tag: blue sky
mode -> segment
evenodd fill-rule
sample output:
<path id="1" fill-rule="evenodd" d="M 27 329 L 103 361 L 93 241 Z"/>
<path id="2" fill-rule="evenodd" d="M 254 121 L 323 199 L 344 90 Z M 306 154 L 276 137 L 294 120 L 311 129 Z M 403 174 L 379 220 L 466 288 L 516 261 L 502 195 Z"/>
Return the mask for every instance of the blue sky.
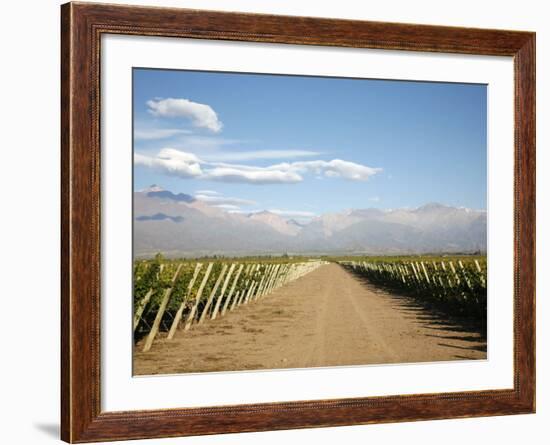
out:
<path id="1" fill-rule="evenodd" d="M 230 212 L 245 212 L 269 209 L 289 217 L 303 217 L 353 208 L 390 208 L 415 207 L 432 202 L 478 209 L 486 209 L 486 85 L 222 73 L 168 70 L 134 69 L 134 190 L 140 190 L 156 183 L 168 190 L 190 194 Z"/>

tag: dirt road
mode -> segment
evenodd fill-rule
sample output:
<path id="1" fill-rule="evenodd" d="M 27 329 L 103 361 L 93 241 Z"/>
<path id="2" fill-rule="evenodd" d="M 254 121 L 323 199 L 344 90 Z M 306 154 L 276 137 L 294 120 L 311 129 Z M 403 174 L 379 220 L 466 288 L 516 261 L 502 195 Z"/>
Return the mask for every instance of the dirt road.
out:
<path id="1" fill-rule="evenodd" d="M 324 366 L 414 362 L 486 358 L 486 346 L 479 334 L 456 322 L 451 321 L 445 316 L 426 310 L 409 299 L 388 293 L 362 281 L 338 265 L 325 265 L 256 302 L 243 306 L 221 318 L 193 328 L 189 331 L 180 330 L 172 341 L 166 341 L 162 335 L 149 352 L 141 353 L 141 343 L 136 346 L 134 353 L 134 375 L 216 371 L 315 367 Z"/>

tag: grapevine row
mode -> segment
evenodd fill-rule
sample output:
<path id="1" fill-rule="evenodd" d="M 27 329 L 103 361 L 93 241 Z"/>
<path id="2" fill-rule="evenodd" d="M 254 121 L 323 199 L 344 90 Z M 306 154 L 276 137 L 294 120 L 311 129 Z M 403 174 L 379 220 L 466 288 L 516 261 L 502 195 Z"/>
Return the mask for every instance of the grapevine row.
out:
<path id="1" fill-rule="evenodd" d="M 223 316 L 227 313 L 243 305 L 259 300 L 284 285 L 314 270 L 325 262 L 313 261 L 292 263 L 274 262 L 255 263 L 223 262 L 164 262 L 156 260 L 137 262 L 134 267 L 134 315 L 133 322 L 134 336 L 136 340 L 145 337 L 143 352 L 150 350 L 159 331 L 167 332 L 167 340 L 172 340 L 179 328 L 189 330 L 194 324 L 201 324 L 208 320 Z"/>
<path id="2" fill-rule="evenodd" d="M 487 307 L 487 269 L 486 260 L 475 259 L 473 260 L 439 261 L 345 261 L 340 264 L 357 274 L 364 276 L 372 283 L 389 288 L 395 291 L 409 294 L 424 302 L 433 303 L 443 306 L 451 312 L 456 314 L 476 316 L 485 316 Z"/>

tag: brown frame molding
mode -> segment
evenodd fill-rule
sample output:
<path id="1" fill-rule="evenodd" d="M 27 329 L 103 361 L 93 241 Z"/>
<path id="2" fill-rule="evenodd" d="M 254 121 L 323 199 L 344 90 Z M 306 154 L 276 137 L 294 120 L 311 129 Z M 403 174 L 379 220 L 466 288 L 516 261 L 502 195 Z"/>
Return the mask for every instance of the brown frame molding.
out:
<path id="1" fill-rule="evenodd" d="M 61 172 L 61 270 L 61 437 L 68 442 L 84 442 L 329 426 L 527 413 L 535 412 L 535 33 L 329 19 L 83 3 L 68 3 L 61 6 Z M 510 56 L 514 57 L 515 77 L 515 137 L 514 368 L 514 389 L 503 390 L 324 400 L 215 407 L 123 412 L 101 412 L 100 405 L 100 130 L 100 36 L 105 33 L 162 36 L 243 41 Z"/>

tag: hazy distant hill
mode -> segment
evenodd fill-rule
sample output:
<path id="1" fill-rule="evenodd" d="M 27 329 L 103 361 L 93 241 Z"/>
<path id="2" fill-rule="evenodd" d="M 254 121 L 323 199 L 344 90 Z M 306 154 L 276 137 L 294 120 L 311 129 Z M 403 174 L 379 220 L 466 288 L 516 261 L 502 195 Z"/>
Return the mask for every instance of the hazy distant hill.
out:
<path id="1" fill-rule="evenodd" d="M 149 256 L 161 251 L 167 256 L 242 255 L 296 253 L 311 254 L 359 254 L 366 253 L 370 254 L 440 252 L 463 252 L 486 251 L 486 211 L 452 207 L 433 203 L 414 209 L 381 210 L 369 208 L 322 215 L 305 224 L 294 220 L 289 220 L 268 211 L 246 214 L 229 213 L 182 193 L 176 194 L 156 187 L 134 193 L 134 247 L 136 256 Z"/>

